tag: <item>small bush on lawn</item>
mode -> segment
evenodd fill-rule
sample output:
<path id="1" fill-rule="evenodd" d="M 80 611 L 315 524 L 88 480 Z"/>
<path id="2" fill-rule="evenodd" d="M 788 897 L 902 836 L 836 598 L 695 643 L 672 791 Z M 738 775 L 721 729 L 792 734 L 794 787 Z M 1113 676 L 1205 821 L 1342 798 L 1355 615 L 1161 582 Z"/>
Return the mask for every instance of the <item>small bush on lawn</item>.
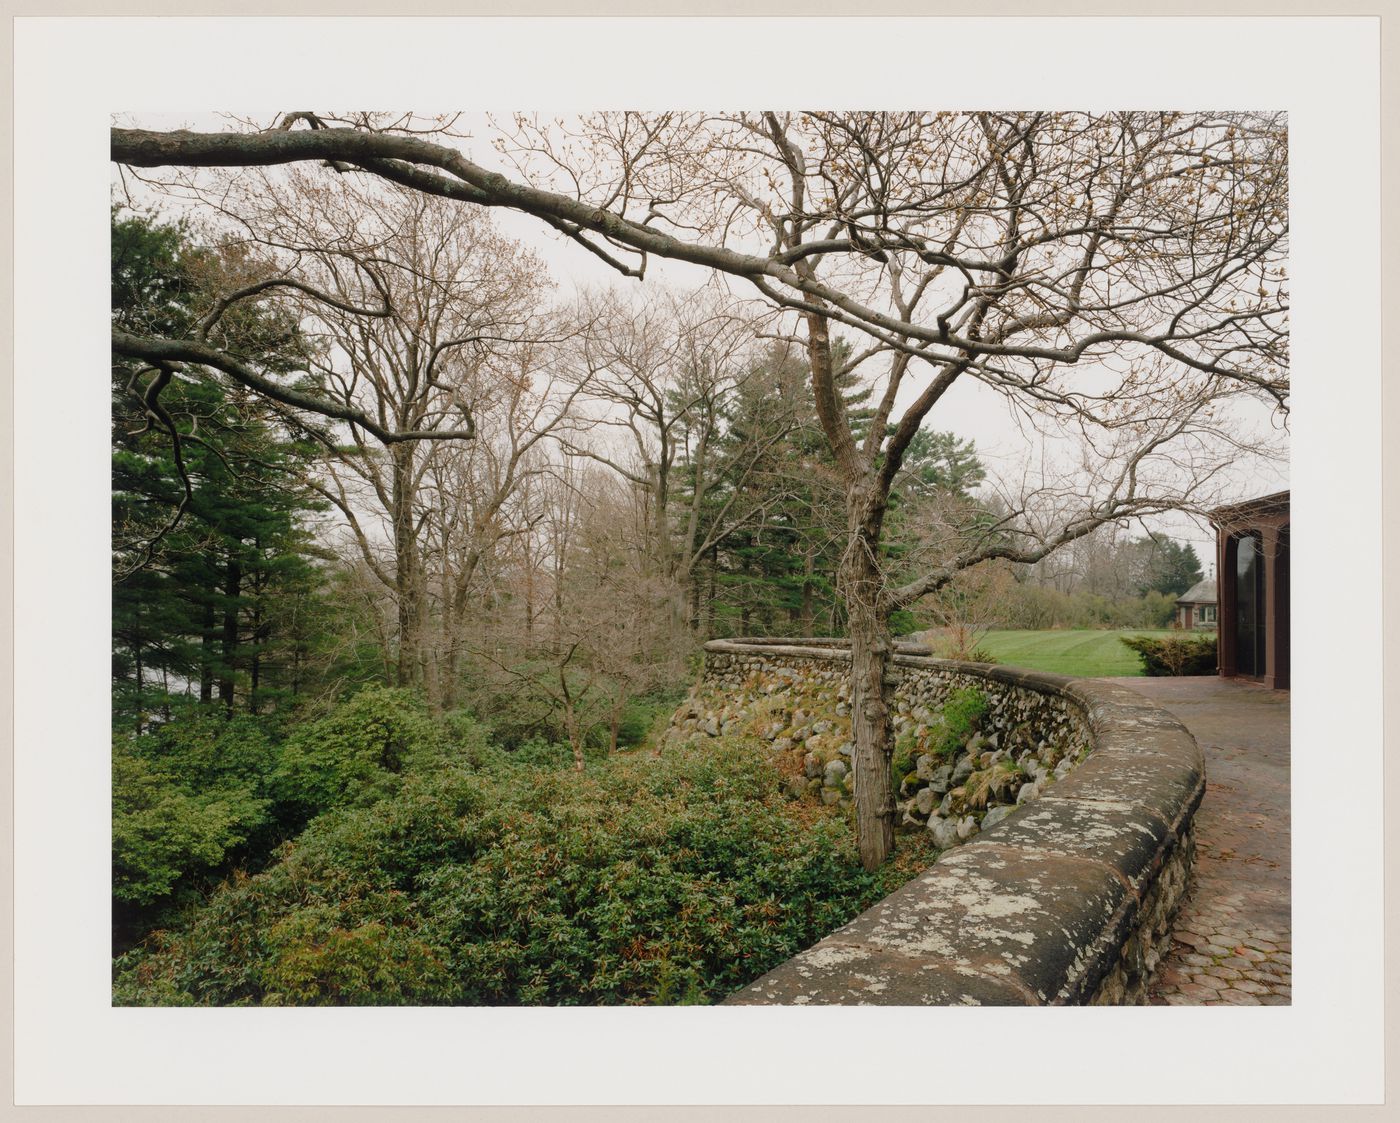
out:
<path id="1" fill-rule="evenodd" d="M 1121 637 L 1121 643 L 1138 653 L 1145 675 L 1155 677 L 1209 675 L 1217 672 L 1217 641 L 1214 635 L 1173 635 L 1161 638 L 1141 637 Z"/>
<path id="2" fill-rule="evenodd" d="M 128 1005 L 431 1004 L 600 1004 L 711 1001 L 724 996 L 814 942 L 907 879 L 929 855 L 913 854 L 873 875 L 861 870 L 847 821 L 833 810 L 789 803 L 779 795 L 779 778 L 752 743 L 720 740 L 653 758 L 647 753 L 616 754 L 582 774 L 502 760 L 485 772 L 451 766 L 405 777 L 396 791 L 371 805 L 343 806 L 321 815 L 262 874 L 230 880 L 179 929 L 158 933 L 116 962 L 115 1002 Z"/>

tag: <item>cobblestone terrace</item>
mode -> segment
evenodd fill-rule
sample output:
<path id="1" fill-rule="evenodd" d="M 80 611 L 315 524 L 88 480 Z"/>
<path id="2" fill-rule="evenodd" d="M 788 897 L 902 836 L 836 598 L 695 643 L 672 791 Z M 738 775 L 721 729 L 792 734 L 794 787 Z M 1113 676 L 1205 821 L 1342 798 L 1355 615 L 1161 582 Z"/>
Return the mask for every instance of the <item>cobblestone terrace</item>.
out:
<path id="1" fill-rule="evenodd" d="M 1289 692 L 1267 690 L 1252 683 L 1213 678 L 1127 678 L 1111 680 L 1135 689 L 1169 711 L 1191 730 L 1205 754 L 1207 789 L 1195 821 L 1198 850 L 1194 884 L 1177 918 L 1172 949 L 1161 966 L 1149 1001 L 1159 1005 L 1262 1005 L 1291 1003 L 1290 726 Z"/>

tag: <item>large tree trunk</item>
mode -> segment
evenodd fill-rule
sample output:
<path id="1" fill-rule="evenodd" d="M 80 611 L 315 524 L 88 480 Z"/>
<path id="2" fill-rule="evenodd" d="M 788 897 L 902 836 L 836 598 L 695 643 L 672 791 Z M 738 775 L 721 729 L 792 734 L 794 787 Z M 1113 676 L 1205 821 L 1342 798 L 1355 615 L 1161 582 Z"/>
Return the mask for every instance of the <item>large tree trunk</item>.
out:
<path id="1" fill-rule="evenodd" d="M 398 652 L 395 674 L 395 686 L 406 687 L 413 684 L 419 671 L 418 642 L 412 578 L 405 574 L 396 580 Z"/>
<path id="2" fill-rule="evenodd" d="M 891 787 L 891 727 L 888 678 L 893 647 L 887 615 L 880 602 L 880 573 L 874 558 L 861 548 L 850 550 L 841 570 L 842 593 L 846 603 L 851 651 L 851 723 L 854 746 L 852 757 L 857 839 L 862 864 L 866 870 L 876 870 L 892 853 L 895 804 Z"/>
<path id="3" fill-rule="evenodd" d="M 858 847 L 864 868 L 874 871 L 893 851 L 894 800 L 890 779 L 892 753 L 890 711 L 886 680 L 892 649 L 880 562 L 880 542 L 890 483 L 877 469 L 872 448 L 863 452 L 855 440 L 838 390 L 826 319 L 810 312 L 805 317 L 815 407 L 829 445 L 845 479 L 847 510 L 847 543 L 838 571 L 838 588 L 845 607 L 851 647 L 851 713 L 854 796 Z"/>
<path id="4" fill-rule="evenodd" d="M 653 543 L 652 553 L 655 560 L 658 574 L 664 577 L 671 577 L 673 563 L 668 515 L 668 478 L 667 467 L 661 459 L 647 466 L 653 504 L 651 515 Z M 663 446 L 662 457 L 666 453 Z"/>
<path id="5" fill-rule="evenodd" d="M 718 544 L 710 549 L 710 561 L 706 602 L 705 628 L 704 633 L 706 639 L 714 638 L 715 632 L 717 589 L 718 555 Z"/>

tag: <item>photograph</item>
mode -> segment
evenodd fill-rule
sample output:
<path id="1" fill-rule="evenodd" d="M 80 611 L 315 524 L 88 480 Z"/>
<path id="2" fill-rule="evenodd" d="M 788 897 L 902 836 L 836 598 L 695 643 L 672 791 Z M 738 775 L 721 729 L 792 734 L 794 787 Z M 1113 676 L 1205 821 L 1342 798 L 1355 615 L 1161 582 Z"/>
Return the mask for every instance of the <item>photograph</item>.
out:
<path id="1" fill-rule="evenodd" d="M 937 109 L 927 108 L 578 109 L 110 111 L 111 1007 L 1282 1006 L 1292 1005 L 1290 109 L 1278 104 L 1107 106 Z"/>

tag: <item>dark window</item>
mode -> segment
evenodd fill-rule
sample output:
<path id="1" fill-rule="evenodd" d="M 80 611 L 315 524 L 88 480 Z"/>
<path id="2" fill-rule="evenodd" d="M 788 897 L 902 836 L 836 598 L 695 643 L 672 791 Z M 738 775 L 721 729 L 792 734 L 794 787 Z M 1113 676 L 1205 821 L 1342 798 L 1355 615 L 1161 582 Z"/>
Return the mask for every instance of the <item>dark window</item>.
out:
<path id="1" fill-rule="evenodd" d="M 1236 563 L 1235 568 L 1236 596 L 1236 670 L 1240 675 L 1262 676 L 1265 669 L 1264 657 L 1265 621 L 1263 590 L 1264 576 L 1261 542 L 1257 535 L 1247 534 L 1236 539 Z"/>

